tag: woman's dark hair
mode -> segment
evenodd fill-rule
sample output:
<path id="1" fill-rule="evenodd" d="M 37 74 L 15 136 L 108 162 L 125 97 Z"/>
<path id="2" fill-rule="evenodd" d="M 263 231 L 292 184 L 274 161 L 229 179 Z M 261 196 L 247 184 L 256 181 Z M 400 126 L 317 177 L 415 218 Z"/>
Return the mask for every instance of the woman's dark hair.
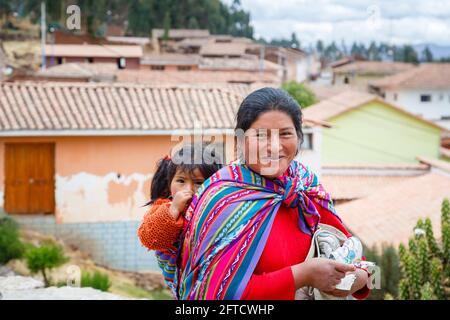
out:
<path id="1" fill-rule="evenodd" d="M 275 110 L 283 112 L 290 116 L 293 122 L 298 138 L 303 142 L 302 121 L 302 114 L 300 105 L 284 90 L 270 87 L 264 87 L 249 94 L 242 102 L 238 110 L 236 118 L 236 131 L 240 129 L 244 131 L 247 131 L 260 115 L 266 112 Z"/>
<path id="2" fill-rule="evenodd" d="M 206 180 L 222 167 L 223 162 L 222 155 L 213 144 L 205 143 L 195 143 L 193 144 L 185 144 L 172 155 L 172 157 L 165 157 L 158 162 L 156 171 L 152 179 L 150 197 L 150 201 L 143 206 L 145 206 L 153 203 L 159 198 L 168 198 L 171 196 L 170 191 L 170 184 L 178 169 L 191 174 L 197 169 L 198 169 Z"/>

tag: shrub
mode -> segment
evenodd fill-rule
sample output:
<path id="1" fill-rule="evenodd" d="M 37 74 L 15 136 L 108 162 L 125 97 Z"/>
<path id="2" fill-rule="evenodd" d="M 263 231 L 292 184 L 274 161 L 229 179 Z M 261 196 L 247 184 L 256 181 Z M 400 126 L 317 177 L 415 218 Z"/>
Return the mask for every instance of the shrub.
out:
<path id="1" fill-rule="evenodd" d="M 302 109 L 307 107 L 317 102 L 315 95 L 312 91 L 302 84 L 294 81 L 289 81 L 291 82 L 287 82 L 282 85 L 282 89 L 286 91 L 299 103 L 302 108 Z"/>
<path id="2" fill-rule="evenodd" d="M 111 282 L 108 275 L 100 272 L 96 271 L 92 274 L 85 272 L 82 273 L 81 282 L 81 287 L 90 287 L 103 291 L 108 291 L 111 285 Z"/>
<path id="3" fill-rule="evenodd" d="M 25 254 L 26 262 L 28 268 L 32 273 L 36 273 L 40 272 L 44 278 L 45 286 L 50 286 L 50 280 L 48 276 L 48 271 L 54 268 L 61 266 L 69 260 L 64 254 L 62 247 L 52 242 L 47 242 L 42 245 L 38 247 L 33 247 L 27 250 Z"/>
<path id="4" fill-rule="evenodd" d="M 399 249 L 402 277 L 399 285 L 400 297 L 406 300 L 426 300 L 435 299 L 444 300 L 450 298 L 450 205 L 448 199 L 443 200 L 441 212 L 441 243 L 437 242 L 433 233 L 431 219 L 419 220 L 414 231 L 414 235 L 409 241 L 408 246 L 401 244 Z"/>
<path id="5" fill-rule="evenodd" d="M 0 218 L 0 264 L 6 264 L 9 260 L 21 258 L 24 252 L 24 246 L 19 237 L 18 225 L 12 218 L 8 217 Z"/>
<path id="6" fill-rule="evenodd" d="M 377 300 L 388 299 L 386 300 L 395 299 L 398 295 L 398 285 L 400 277 L 399 256 L 394 246 L 391 245 L 387 246 L 382 246 L 380 251 L 374 247 L 370 249 L 365 247 L 364 250 L 364 255 L 366 260 L 375 262 L 381 271 L 381 280 L 381 289 L 372 290 L 369 299 Z"/>

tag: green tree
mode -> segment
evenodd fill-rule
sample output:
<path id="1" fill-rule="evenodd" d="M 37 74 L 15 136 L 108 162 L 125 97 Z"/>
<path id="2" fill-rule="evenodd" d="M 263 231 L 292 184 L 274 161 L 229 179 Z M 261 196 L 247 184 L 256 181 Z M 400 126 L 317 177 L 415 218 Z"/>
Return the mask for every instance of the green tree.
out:
<path id="1" fill-rule="evenodd" d="M 293 81 L 283 83 L 282 88 L 290 94 L 299 104 L 302 108 L 305 108 L 317 102 L 317 100 L 313 92 L 305 86 L 303 84 Z"/>
<path id="2" fill-rule="evenodd" d="M 44 280 L 45 286 L 49 286 L 51 280 L 48 275 L 49 271 L 62 265 L 69 260 L 64 254 L 62 247 L 51 242 L 47 242 L 38 247 L 33 247 L 27 250 L 25 254 L 26 262 L 28 269 L 33 273 L 41 273 Z"/>
<path id="3" fill-rule="evenodd" d="M 433 55 L 430 49 L 429 49 L 427 45 L 422 52 L 422 61 L 427 62 L 433 62 Z"/>
<path id="4" fill-rule="evenodd" d="M 316 49 L 319 54 L 322 54 L 324 50 L 324 45 L 322 40 L 318 40 L 316 44 Z"/>

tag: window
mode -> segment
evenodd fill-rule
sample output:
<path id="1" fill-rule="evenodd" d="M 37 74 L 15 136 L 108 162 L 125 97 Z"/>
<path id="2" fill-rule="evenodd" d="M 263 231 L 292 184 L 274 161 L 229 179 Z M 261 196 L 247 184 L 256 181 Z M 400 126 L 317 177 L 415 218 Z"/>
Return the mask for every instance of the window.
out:
<path id="1" fill-rule="evenodd" d="M 94 59 L 92 58 L 87 58 L 86 61 L 88 63 L 93 63 L 94 61 Z"/>
<path id="2" fill-rule="evenodd" d="M 312 150 L 313 148 L 313 134 L 311 133 L 304 133 L 303 140 L 303 142 L 301 146 L 301 149 L 306 150 Z"/>
<path id="3" fill-rule="evenodd" d="M 58 65 L 63 64 L 64 59 L 61 57 L 57 57 L 57 64 L 60 64 Z"/>
<path id="4" fill-rule="evenodd" d="M 179 71 L 189 71 L 193 68 L 190 66 L 178 66 L 177 69 Z"/>
<path id="5" fill-rule="evenodd" d="M 349 79 L 346 75 L 344 79 L 344 84 L 349 84 Z"/>
<path id="6" fill-rule="evenodd" d="M 126 59 L 122 57 L 117 60 L 118 68 L 121 69 L 125 69 L 126 67 Z"/>
<path id="7" fill-rule="evenodd" d="M 431 95 L 427 94 L 422 94 L 420 97 L 420 101 L 423 102 L 431 102 Z"/>
<path id="8" fill-rule="evenodd" d="M 156 70 L 161 71 L 165 70 L 165 66 L 161 65 L 151 65 L 151 70 Z"/>
<path id="9" fill-rule="evenodd" d="M 396 101 L 397 101 L 398 96 L 397 93 L 394 93 L 393 96 L 393 100 Z"/>

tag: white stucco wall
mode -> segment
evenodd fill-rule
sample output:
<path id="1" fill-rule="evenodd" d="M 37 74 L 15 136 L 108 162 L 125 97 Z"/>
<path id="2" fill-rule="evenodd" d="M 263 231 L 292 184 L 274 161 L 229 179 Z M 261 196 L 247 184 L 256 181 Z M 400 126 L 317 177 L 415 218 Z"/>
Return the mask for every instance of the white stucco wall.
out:
<path id="1" fill-rule="evenodd" d="M 430 120 L 440 120 L 444 116 L 450 116 L 450 88 L 446 90 L 429 90 L 425 89 L 421 90 L 390 90 L 385 92 L 385 100 L 404 108 L 409 111 Z M 421 102 L 420 97 L 423 94 L 427 94 L 431 95 L 431 102 Z M 397 99 L 395 99 L 395 94 L 397 94 Z"/>
<path id="2" fill-rule="evenodd" d="M 321 171 L 321 156 L 322 134 L 322 127 L 315 127 L 313 128 L 306 128 L 302 130 L 304 134 L 313 133 L 312 144 L 312 150 L 302 149 L 296 159 L 310 167 L 310 169 L 320 177 Z"/>

